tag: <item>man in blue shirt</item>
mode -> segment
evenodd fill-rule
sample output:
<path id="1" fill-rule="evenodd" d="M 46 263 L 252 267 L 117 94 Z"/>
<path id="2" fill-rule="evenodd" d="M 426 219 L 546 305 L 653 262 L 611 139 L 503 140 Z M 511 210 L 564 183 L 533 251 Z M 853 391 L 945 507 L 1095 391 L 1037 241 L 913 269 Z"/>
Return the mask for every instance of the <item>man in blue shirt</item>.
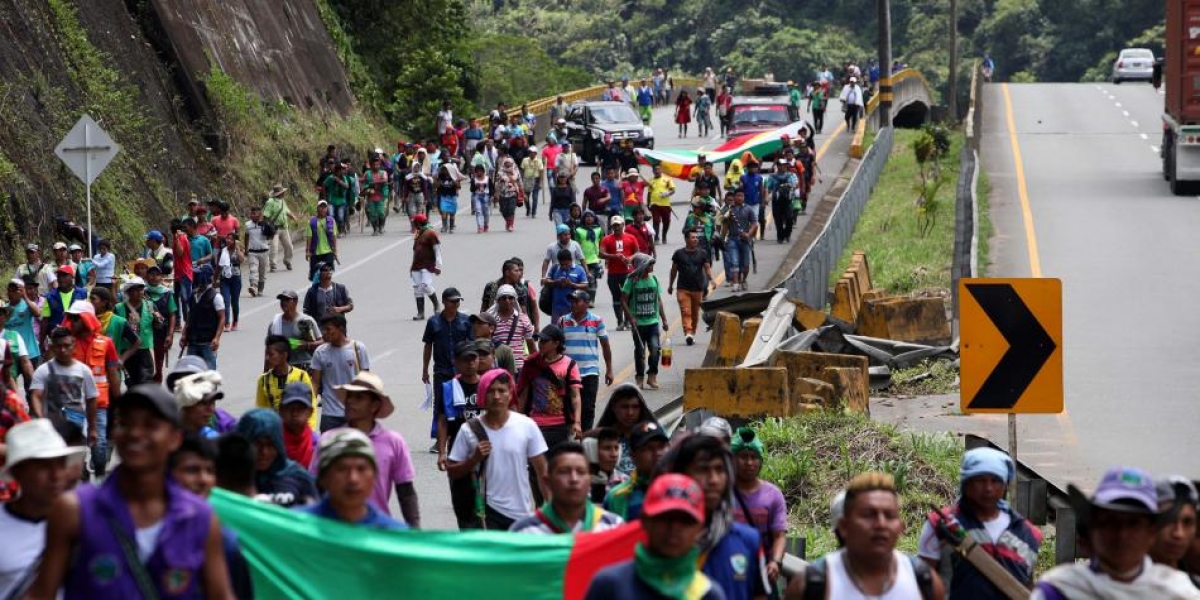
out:
<path id="1" fill-rule="evenodd" d="M 609 200 L 607 209 L 608 217 L 612 217 L 621 214 L 623 209 L 623 197 L 619 180 L 618 179 L 618 169 L 612 168 L 607 168 L 605 172 L 605 178 L 600 184 L 609 191 Z"/>
<path id="2" fill-rule="evenodd" d="M 357 429 L 341 428 L 327 432 L 321 439 L 319 448 L 318 483 L 325 493 L 319 503 L 296 508 L 301 512 L 351 524 L 374 528 L 395 530 L 408 528 L 405 524 L 379 511 L 369 502 L 375 487 L 375 480 L 378 474 L 373 446 L 367 435 Z"/>
<path id="3" fill-rule="evenodd" d="M 759 239 L 765 239 L 765 213 L 763 207 L 767 194 L 765 179 L 760 172 L 761 162 L 754 160 L 745 165 L 746 173 L 741 176 L 741 186 L 744 191 L 745 206 L 749 207 L 754 212 L 758 225 Z"/>
<path id="4" fill-rule="evenodd" d="M 642 80 L 636 94 L 636 98 L 642 120 L 645 125 L 649 125 L 650 123 L 654 98 L 654 93 L 651 87 L 647 84 L 646 80 Z"/>
<path id="5" fill-rule="evenodd" d="M 586 431 L 592 428 L 600 377 L 600 359 L 602 350 L 605 370 L 605 385 L 612 385 L 614 377 L 612 368 L 613 364 L 611 350 L 604 321 L 601 317 L 589 310 L 590 294 L 584 290 L 572 290 L 568 296 L 571 303 L 571 310 L 561 318 L 560 325 L 565 337 L 565 354 L 577 362 L 583 387 L 581 391 L 581 412 L 580 421 L 582 429 Z"/>
<path id="6" fill-rule="evenodd" d="M 588 286 L 588 278 L 587 273 L 583 268 L 575 263 L 572 251 L 566 248 L 558 249 L 556 257 L 557 264 L 549 270 L 541 282 L 543 286 L 550 286 L 552 298 L 551 323 L 556 324 L 560 322 L 561 317 L 571 311 L 571 303 L 570 294 L 576 290 L 586 290 Z"/>

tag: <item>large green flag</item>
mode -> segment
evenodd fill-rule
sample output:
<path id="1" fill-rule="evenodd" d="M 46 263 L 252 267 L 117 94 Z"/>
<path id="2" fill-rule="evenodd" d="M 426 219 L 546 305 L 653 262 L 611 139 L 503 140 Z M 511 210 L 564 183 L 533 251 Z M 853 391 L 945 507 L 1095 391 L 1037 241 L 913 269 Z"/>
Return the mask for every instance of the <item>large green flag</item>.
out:
<path id="1" fill-rule="evenodd" d="M 603 566 L 632 557 L 634 544 L 644 538 L 640 525 L 633 524 L 602 533 L 571 535 L 537 535 L 502 532 L 386 531 L 351 525 L 261 503 L 217 489 L 209 499 L 223 524 L 236 532 L 244 555 L 251 567 L 256 599 L 394 598 L 470 598 L 484 594 L 490 600 L 550 600 L 582 598 L 592 575 Z"/>

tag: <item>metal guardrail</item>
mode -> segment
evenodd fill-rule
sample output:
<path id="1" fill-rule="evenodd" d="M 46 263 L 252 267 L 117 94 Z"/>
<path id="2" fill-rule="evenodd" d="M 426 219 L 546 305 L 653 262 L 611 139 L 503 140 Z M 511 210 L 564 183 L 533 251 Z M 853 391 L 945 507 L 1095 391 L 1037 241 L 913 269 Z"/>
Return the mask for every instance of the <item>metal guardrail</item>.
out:
<path id="1" fill-rule="evenodd" d="M 968 115 L 965 124 L 966 141 L 960 153 L 960 172 L 956 191 L 954 247 L 951 273 L 952 317 L 952 336 L 957 340 L 959 331 L 959 307 L 958 288 L 960 279 L 979 276 L 978 255 L 978 157 L 981 117 L 978 102 L 982 80 L 979 64 L 975 63 L 972 72 Z"/>
<path id="2" fill-rule="evenodd" d="M 852 236 L 853 232 L 892 149 L 893 135 L 891 126 L 881 130 L 856 169 L 824 228 L 780 286 L 788 289 L 788 297 L 799 300 L 812 307 L 821 308 L 827 304 L 830 276 Z"/>

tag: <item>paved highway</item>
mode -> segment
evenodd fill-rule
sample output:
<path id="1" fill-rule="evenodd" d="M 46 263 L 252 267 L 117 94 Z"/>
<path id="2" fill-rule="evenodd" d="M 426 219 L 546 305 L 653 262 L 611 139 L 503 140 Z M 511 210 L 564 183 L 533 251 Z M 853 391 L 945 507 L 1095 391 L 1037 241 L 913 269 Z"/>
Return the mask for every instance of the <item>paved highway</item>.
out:
<path id="1" fill-rule="evenodd" d="M 1021 457 L 1056 483 L 1095 481 L 1105 467 L 1121 464 L 1139 465 L 1155 473 L 1198 474 L 1200 442 L 1195 430 L 1196 337 L 1200 324 L 1194 301 L 1200 294 L 1200 250 L 1193 241 L 1200 228 L 1200 198 L 1172 196 L 1162 178 L 1158 150 L 1163 97 L 1147 84 L 1063 84 L 986 85 L 982 157 L 992 185 L 991 217 L 995 227 L 988 275 L 999 277 L 1053 276 L 1063 280 L 1064 343 L 1066 414 L 1020 417 Z"/>
<path id="2" fill-rule="evenodd" d="M 385 424 L 403 434 L 413 452 L 425 528 L 452 528 L 454 523 L 444 474 L 437 471 L 435 456 L 428 453 L 430 413 L 419 409 L 425 394 L 420 375 L 423 323 L 411 321 L 415 306 L 408 275 L 413 242 L 403 219 L 392 216 L 385 236 L 373 237 L 356 233 L 340 240 L 341 266 L 334 277 L 348 286 L 357 307 L 348 316 L 350 337 L 363 341 L 370 349 L 372 370 L 382 376 L 398 410 Z M 482 235 L 476 234 L 466 201 L 460 201 L 459 233 L 443 236 L 444 274 L 437 280 L 439 290 L 452 285 L 458 287 L 465 297 L 463 310 L 477 312 L 484 284 L 499 277 L 502 260 L 515 255 L 525 259 L 527 277 L 537 277 L 545 247 L 554 240 L 552 224 L 542 215 L 537 221 L 518 216 L 515 234 L 501 229 Z M 266 298 L 243 297 L 240 330 L 223 336 L 219 360 L 227 395 L 222 407 L 238 415 L 253 407 L 254 385 L 262 365 L 262 343 L 269 320 L 279 311 L 274 295 L 285 288 L 304 290 L 303 254 L 295 262 L 296 271 L 269 274 Z M 676 299 L 668 296 L 665 300 L 676 350 L 675 366 L 660 373 L 661 390 L 646 394 L 655 409 L 681 393 L 683 367 L 699 365 L 709 334 L 700 330 L 695 347 L 683 348 Z M 831 120 L 824 135 L 818 136 L 821 164 L 827 175 L 818 192 L 822 194 L 845 163 L 850 137 Z M 720 144 L 720 139 L 677 138 L 670 108 L 656 109 L 653 118 L 658 147 L 694 148 Z M 781 262 L 788 248 L 769 240 L 758 245 L 759 272 L 749 282 L 761 288 Z M 611 332 L 617 382 L 633 379 L 631 333 Z M 680 245 L 679 224 L 675 224 L 656 271 L 665 286 L 669 270 L 669 254 Z M 601 284 L 597 310 L 611 324 L 615 316 L 607 289 Z M 691 185 L 681 184 L 676 195 L 677 211 L 682 215 L 687 208 L 681 204 L 691 195 Z M 601 412 L 607 393 L 602 388 L 596 414 Z M 837 106 L 832 106 L 829 115 L 841 114 Z M 588 185 L 582 175 L 581 187 Z"/>

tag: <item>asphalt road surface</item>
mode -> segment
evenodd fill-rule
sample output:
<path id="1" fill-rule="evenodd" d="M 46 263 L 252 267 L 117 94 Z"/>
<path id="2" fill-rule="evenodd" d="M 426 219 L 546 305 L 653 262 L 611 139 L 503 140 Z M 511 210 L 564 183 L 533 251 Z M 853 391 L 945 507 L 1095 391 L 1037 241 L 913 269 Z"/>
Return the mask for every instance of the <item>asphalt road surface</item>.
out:
<path id="1" fill-rule="evenodd" d="M 1033 84 L 1008 86 L 1010 113 L 1002 84 L 984 86 L 983 163 L 992 184 L 991 217 L 995 227 L 987 276 L 1005 277 L 1053 276 L 1063 280 L 1064 357 L 1066 413 L 1056 416 L 1020 416 L 1020 458 L 1059 485 L 1071 481 L 1091 487 L 1105 468 L 1116 465 L 1137 465 L 1157 474 L 1198 474 L 1200 439 L 1196 434 L 1197 333 L 1200 329 L 1200 312 L 1194 309 L 1200 289 L 1200 248 L 1193 242 L 1200 227 L 1200 197 L 1173 197 L 1162 177 L 1158 149 L 1163 97 L 1147 84 Z M 1023 204 L 1014 155 L 1019 153 L 1024 173 L 1026 200 Z"/>
<path id="2" fill-rule="evenodd" d="M 404 435 L 413 454 L 424 528 L 451 528 L 455 527 L 445 475 L 436 469 L 436 456 L 428 452 L 431 413 L 419 409 L 426 394 L 420 376 L 424 322 L 414 322 L 415 304 L 409 277 L 413 241 L 403 215 L 390 216 L 386 234 L 378 238 L 356 232 L 339 241 L 341 262 L 334 279 L 348 286 L 356 307 L 348 316 L 350 336 L 367 344 L 373 371 L 382 377 L 397 409 L 385 424 Z M 503 260 L 516 255 L 525 261 L 527 278 L 537 278 L 546 247 L 554 240 L 553 226 L 545 212 L 536 220 L 524 217 L 519 208 L 515 233 L 504 232 L 498 212 L 493 214 L 493 232 L 477 234 L 464 194 L 456 234 L 442 235 L 443 273 L 436 282 L 439 290 L 455 285 L 464 296 L 463 311 L 477 312 L 485 283 L 498 278 Z M 300 244 L 294 270 L 269 274 L 266 297 L 252 298 L 243 294 L 240 330 L 223 335 L 218 364 L 225 381 L 226 398 L 222 407 L 238 416 L 254 406 L 254 385 L 262 366 L 262 344 L 268 323 L 279 310 L 275 294 L 284 289 L 296 289 L 303 296 L 307 271 Z M 709 336 L 701 327 L 694 347 L 684 347 L 675 297 L 664 297 L 676 357 L 674 367 L 660 371 L 661 390 L 645 393 L 654 409 L 681 394 L 683 368 L 700 364 Z M 817 193 L 823 193 L 845 163 L 850 137 L 832 119 L 817 140 L 824 180 Z M 653 118 L 657 147 L 710 148 L 722 143 L 719 138 L 697 139 L 692 125 L 693 136 L 679 140 L 669 107 L 655 110 Z M 790 248 L 776 243 L 770 226 L 767 240 L 758 244 L 759 273 L 750 277 L 750 286 L 764 286 Z M 633 379 L 631 333 L 614 331 L 610 332 L 614 361 L 615 385 Z M 681 246 L 681 221 L 674 221 L 667 245 L 659 247 L 659 260 L 655 272 L 666 287 L 670 253 Z M 608 289 L 601 283 L 596 310 L 613 327 L 615 315 Z M 682 217 L 691 193 L 691 184 L 677 185 L 676 210 Z M 601 414 L 608 393 L 602 388 L 598 397 L 597 415 Z M 579 188 L 586 186 L 591 167 L 582 168 Z M 830 107 L 828 115 L 841 115 L 838 105 Z M 720 263 L 714 266 L 714 275 L 723 272 Z M 801 217 L 797 227 L 802 227 L 808 217 Z M 722 284 L 717 294 L 728 293 Z"/>

